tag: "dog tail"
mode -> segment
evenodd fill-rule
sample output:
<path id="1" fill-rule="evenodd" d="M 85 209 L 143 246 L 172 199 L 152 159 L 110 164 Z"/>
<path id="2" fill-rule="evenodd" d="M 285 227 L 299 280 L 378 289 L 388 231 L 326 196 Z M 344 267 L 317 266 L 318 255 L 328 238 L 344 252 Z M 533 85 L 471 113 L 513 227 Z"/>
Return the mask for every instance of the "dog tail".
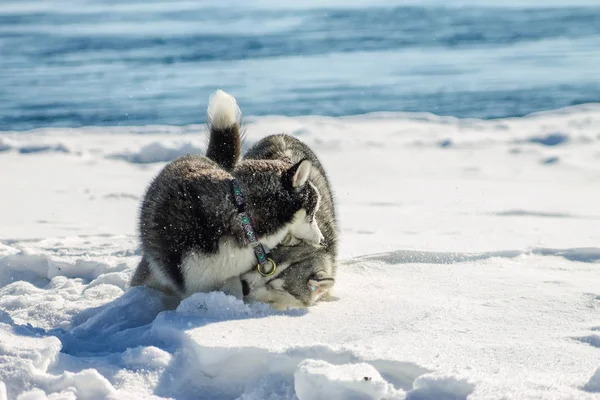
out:
<path id="1" fill-rule="evenodd" d="M 223 168 L 227 170 L 232 170 L 237 162 L 241 154 L 241 144 L 242 140 L 240 130 L 241 112 L 234 97 L 221 90 L 218 90 L 211 95 L 207 111 L 207 118 L 209 129 L 209 142 L 207 148 L 206 156 L 214 161 Z"/>

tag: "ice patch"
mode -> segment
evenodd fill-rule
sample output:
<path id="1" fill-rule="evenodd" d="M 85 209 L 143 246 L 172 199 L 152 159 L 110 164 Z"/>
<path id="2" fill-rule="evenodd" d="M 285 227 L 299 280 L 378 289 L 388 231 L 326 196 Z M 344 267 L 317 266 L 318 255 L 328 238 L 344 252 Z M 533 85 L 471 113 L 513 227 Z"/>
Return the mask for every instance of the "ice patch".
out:
<path id="1" fill-rule="evenodd" d="M 552 157 L 547 157 L 542 159 L 541 162 L 541 164 L 545 165 L 549 165 L 558 164 L 560 161 L 560 157 L 556 156 L 550 156 Z"/>
<path id="2" fill-rule="evenodd" d="M 450 139 L 442 139 L 438 144 L 438 146 L 442 148 L 446 148 L 454 146 L 454 144 L 452 140 Z"/>
<path id="3" fill-rule="evenodd" d="M 596 263 L 600 262 L 600 248 L 590 247 L 588 248 L 576 248 L 564 249 L 542 248 L 534 248 L 527 252 L 526 253 L 538 255 L 562 257 L 570 261 L 573 261 L 587 263 Z"/>
<path id="4" fill-rule="evenodd" d="M 206 147 L 195 142 L 186 141 L 188 142 L 163 140 L 150 143 L 145 145 L 136 151 L 127 151 L 108 155 L 107 158 L 124 160 L 136 164 L 143 164 L 163 162 L 167 162 L 182 156 L 190 154 L 204 154 Z"/>
<path id="5" fill-rule="evenodd" d="M 600 335 L 596 334 L 592 334 L 590 335 L 581 337 L 577 337 L 576 339 L 582 342 L 590 345 L 597 348 L 600 348 Z"/>
<path id="6" fill-rule="evenodd" d="M 40 153 L 45 152 L 49 152 L 70 153 L 69 149 L 64 145 L 59 143 L 60 144 L 35 144 L 27 146 L 22 146 L 18 148 L 19 153 L 24 154 Z"/>
<path id="7" fill-rule="evenodd" d="M 521 217 L 530 217 L 553 218 L 580 219 L 600 219 L 600 216 L 585 216 L 562 212 L 554 212 L 538 211 L 517 209 L 508 210 L 492 213 L 492 215 L 500 216 Z"/>
<path id="8" fill-rule="evenodd" d="M 600 393 L 600 368 L 598 368 L 583 388 L 586 391 L 591 392 L 595 392 Z"/>
<path id="9" fill-rule="evenodd" d="M 65 144 L 60 143 L 33 142 L 26 144 L 21 143 L 17 140 L 13 140 L 6 138 L 0 138 L 0 153 L 9 151 L 14 150 L 21 154 L 48 153 L 48 152 L 67 153 L 71 152 Z"/>
<path id="10" fill-rule="evenodd" d="M 127 193 L 108 193 L 103 196 L 103 198 L 108 199 L 128 199 L 137 201 L 139 200 L 139 196 L 133 194 Z"/>
<path id="11" fill-rule="evenodd" d="M 557 146 L 565 143 L 569 141 L 569 136 L 565 134 L 561 133 L 553 133 L 543 136 L 539 136 L 531 137 L 527 140 L 529 143 L 540 144 L 544 146 Z"/>
<path id="12" fill-rule="evenodd" d="M 410 250 L 400 250 L 384 253 L 368 255 L 345 261 L 348 264 L 354 264 L 366 261 L 379 261 L 390 264 L 426 263 L 427 264 L 450 264 L 468 262 L 493 258 L 514 258 L 529 254 L 538 255 L 562 257 L 571 261 L 591 263 L 600 262 L 600 248 L 583 248 L 563 249 L 541 248 L 532 248 L 524 251 L 516 250 L 508 250 L 477 253 L 439 252 L 414 251 Z"/>

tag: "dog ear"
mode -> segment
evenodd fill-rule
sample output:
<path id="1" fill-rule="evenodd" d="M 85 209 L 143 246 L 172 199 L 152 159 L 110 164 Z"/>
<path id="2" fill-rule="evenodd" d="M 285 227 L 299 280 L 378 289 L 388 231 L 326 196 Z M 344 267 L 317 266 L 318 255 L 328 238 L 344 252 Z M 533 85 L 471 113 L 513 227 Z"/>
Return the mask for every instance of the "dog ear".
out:
<path id="1" fill-rule="evenodd" d="M 304 186 L 308 180 L 312 167 L 312 162 L 307 159 L 303 159 L 297 163 L 292 166 L 284 175 L 284 179 L 287 186 L 296 189 L 298 189 Z"/>
<path id="2" fill-rule="evenodd" d="M 319 297 L 328 290 L 333 287 L 336 280 L 324 271 L 320 271 L 310 276 L 308 281 L 308 285 L 311 291 L 316 294 L 317 297 Z"/>

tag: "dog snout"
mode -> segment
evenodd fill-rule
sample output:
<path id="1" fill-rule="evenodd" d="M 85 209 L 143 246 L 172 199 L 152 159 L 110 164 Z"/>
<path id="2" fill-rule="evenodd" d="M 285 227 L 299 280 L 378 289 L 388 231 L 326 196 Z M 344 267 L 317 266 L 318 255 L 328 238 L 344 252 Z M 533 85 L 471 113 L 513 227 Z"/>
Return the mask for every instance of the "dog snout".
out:
<path id="1" fill-rule="evenodd" d="M 243 296 L 247 296 L 250 294 L 251 290 L 249 285 L 247 281 L 245 280 L 241 280 L 242 288 L 242 292 Z"/>
<path id="2" fill-rule="evenodd" d="M 306 243 L 313 245 L 313 246 L 318 245 L 319 245 L 325 240 L 323 236 L 321 235 L 317 236 L 315 236 L 308 238 L 304 239 Z"/>
<path id="3" fill-rule="evenodd" d="M 323 242 L 325 238 L 316 221 L 317 220 L 313 220 L 312 224 L 311 222 L 311 226 L 313 233 L 313 244 L 319 244 L 319 245 Z"/>
<path id="4" fill-rule="evenodd" d="M 320 246 L 324 246 L 326 245 L 326 241 L 325 238 L 321 238 L 320 242 L 319 243 Z"/>

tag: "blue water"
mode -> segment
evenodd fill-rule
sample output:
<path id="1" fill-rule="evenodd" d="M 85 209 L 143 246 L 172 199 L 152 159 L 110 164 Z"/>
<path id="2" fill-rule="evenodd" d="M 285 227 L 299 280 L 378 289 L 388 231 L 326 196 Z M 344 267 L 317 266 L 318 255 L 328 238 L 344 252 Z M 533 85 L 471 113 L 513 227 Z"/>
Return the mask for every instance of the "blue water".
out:
<path id="1" fill-rule="evenodd" d="M 440 1 L 306 0 L 300 1 L 152 0 L 0 0 L 0 130 L 21 130 L 50 126 L 178 124 L 202 123 L 209 93 L 220 87 L 235 95 L 246 115 L 349 115 L 377 111 L 422 111 L 461 117 L 493 118 L 524 115 L 531 112 L 600 100 L 600 0 L 546 1 L 506 1 L 490 0 Z"/>

